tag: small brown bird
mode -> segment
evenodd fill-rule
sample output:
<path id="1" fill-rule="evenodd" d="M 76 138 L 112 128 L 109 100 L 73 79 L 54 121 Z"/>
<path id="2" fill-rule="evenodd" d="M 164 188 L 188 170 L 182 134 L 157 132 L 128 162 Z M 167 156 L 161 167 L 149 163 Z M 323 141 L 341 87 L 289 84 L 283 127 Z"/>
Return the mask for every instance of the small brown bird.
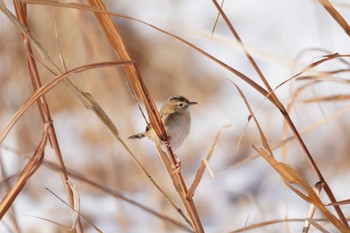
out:
<path id="1" fill-rule="evenodd" d="M 168 138 L 171 147 L 175 150 L 180 147 L 185 139 L 188 135 L 190 131 L 191 123 L 191 115 L 190 117 L 189 107 L 197 103 L 195 102 L 191 102 L 186 98 L 182 96 L 171 96 L 167 101 L 161 108 L 160 112 L 160 116 L 164 125 Z M 129 139 L 140 139 L 146 137 L 152 140 L 157 143 L 161 143 L 152 126 L 148 124 L 145 132 L 140 133 L 130 136 Z"/>

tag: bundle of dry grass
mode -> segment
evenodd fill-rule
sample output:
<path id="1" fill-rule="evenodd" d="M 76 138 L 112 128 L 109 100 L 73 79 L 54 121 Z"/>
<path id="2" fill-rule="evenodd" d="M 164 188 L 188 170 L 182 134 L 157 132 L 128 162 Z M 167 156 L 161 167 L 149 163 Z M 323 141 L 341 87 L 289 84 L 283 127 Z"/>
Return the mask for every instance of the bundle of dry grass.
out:
<path id="1" fill-rule="evenodd" d="M 286 222 L 286 229 L 279 229 L 287 232 L 291 223 L 296 221 L 304 232 L 315 229 L 325 232 L 335 229 L 340 232 L 350 232 L 348 221 L 340 205 L 349 204 L 348 200 L 338 202 L 327 179 L 302 135 L 317 130 L 326 123 L 338 119 L 340 115 L 348 111 L 349 106 L 342 106 L 332 115 L 299 131 L 291 114 L 305 90 L 320 83 L 329 81 L 348 84 L 348 80 L 335 76 L 350 70 L 346 68 L 319 72 L 319 67 L 335 61 L 348 68 L 349 55 L 330 53 L 309 64 L 279 85 L 273 88 L 268 77 L 264 75 L 251 52 L 242 39 L 220 3 L 213 0 L 213 11 L 217 12 L 213 32 L 219 22 L 223 22 L 247 60 L 259 81 L 242 72 L 182 37 L 147 22 L 108 10 L 102 0 L 89 0 L 87 4 L 47 0 L 30 0 L 14 1 L 14 13 L 0 0 L 0 8 L 5 18 L 12 25 L 10 39 L 4 40 L 0 53 L 18 59 L 13 63 L 6 57 L 4 63 L 13 65 L 3 76 L 13 79 L 1 79 L 0 91 L 4 93 L 13 84 L 23 91 L 0 100 L 0 108 L 12 114 L 0 113 L 8 122 L 0 127 L 0 150 L 16 154 L 20 165 L 8 174 L 6 161 L 0 156 L 3 195 L 0 205 L 0 219 L 5 219 L 10 232 L 30 232 L 31 229 L 22 230 L 20 217 L 12 207 L 23 193 L 40 202 L 51 199 L 49 208 L 56 210 L 54 215 L 36 216 L 34 209 L 32 217 L 53 226 L 60 232 L 69 231 L 84 232 L 92 229 L 98 232 L 109 232 L 97 219 L 116 222 L 119 231 L 134 231 L 136 225 L 147 222 L 150 215 L 158 220 L 154 226 L 147 226 L 149 231 L 204 232 L 214 217 L 210 218 L 210 207 L 221 201 L 219 196 L 204 198 L 207 194 L 200 189 L 206 171 L 213 177 L 220 173 L 214 171 L 210 164 L 221 137 L 229 126 L 212 129 L 217 135 L 205 135 L 204 139 L 211 143 L 207 147 L 203 141 L 192 145 L 190 152 L 193 166 L 178 169 L 177 157 L 168 143 L 165 149 L 156 144 L 157 157 L 153 156 L 154 150 L 149 150 L 125 139 L 136 125 L 133 120 L 135 109 L 139 110 L 150 123 L 161 140 L 168 141 L 164 126 L 159 115 L 155 99 L 163 99 L 172 92 L 196 96 L 195 101 L 208 101 L 208 93 L 218 93 L 223 85 L 204 71 L 198 71 L 201 80 L 185 74 L 196 66 L 190 54 L 195 51 L 203 58 L 215 64 L 235 78 L 224 84 L 236 91 L 248 114 L 247 131 L 234 135 L 225 135 L 221 143 L 229 147 L 225 153 L 232 154 L 238 146 L 241 154 L 251 153 L 233 161 L 228 155 L 228 165 L 222 169 L 231 180 L 229 172 L 262 157 L 272 174 L 277 174 L 282 181 L 281 189 L 286 188 L 309 207 L 302 218 L 286 218 L 282 220 L 264 221 L 241 228 L 235 225 L 229 225 L 238 232 L 256 229 L 260 230 L 273 224 Z M 281 137 L 276 140 L 270 139 L 265 125 L 258 115 L 259 108 L 267 102 L 271 103 L 270 109 L 281 123 Z M 150 54 L 161 47 L 166 47 L 166 53 L 179 50 L 188 55 L 186 59 L 179 57 L 152 68 L 147 60 Z M 130 22 L 148 27 L 168 39 L 153 43 L 134 34 L 138 33 L 130 28 Z M 93 201 L 94 195 L 118 199 L 117 209 L 111 214 L 99 214 L 105 210 Z M 349 36 L 350 28 L 339 12 L 327 0 L 319 2 Z M 349 99 L 349 95 L 340 93 L 306 98 L 305 103 L 334 102 Z M 288 102 L 283 101 L 276 93 L 282 88 L 297 80 L 305 82 L 293 90 Z M 306 170 L 287 162 L 287 154 L 296 151 Z M 248 86 L 261 101 L 254 107 L 248 92 L 241 88 L 240 84 Z M 218 218 L 227 217 L 222 221 L 217 221 L 219 225 L 233 218 L 223 212 Z M 208 151 L 202 159 L 193 159 L 199 151 Z M 226 226 L 216 226 L 215 229 L 230 231 Z M 92 212 L 87 210 L 92 203 L 96 206 Z M 66 198 L 58 191 L 64 187 Z M 230 209 L 230 203 L 225 202 L 225 208 Z M 256 130 L 249 133 L 248 125 Z M 316 212 L 321 214 L 322 218 L 315 217 Z M 234 215 L 242 216 L 238 209 Z M 114 19 L 122 20 L 119 26 Z M 133 213 L 125 204 L 133 207 Z M 159 75 L 163 78 L 149 78 Z M 214 185 L 212 190 L 219 191 Z M 67 217 L 71 211 L 73 217 Z M 227 99 L 229 105 L 233 102 Z"/>

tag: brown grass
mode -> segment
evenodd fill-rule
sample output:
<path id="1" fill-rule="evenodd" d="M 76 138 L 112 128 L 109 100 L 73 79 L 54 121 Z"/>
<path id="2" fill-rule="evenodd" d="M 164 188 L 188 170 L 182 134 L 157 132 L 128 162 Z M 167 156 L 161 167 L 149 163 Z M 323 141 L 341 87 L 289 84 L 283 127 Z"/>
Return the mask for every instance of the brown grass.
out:
<path id="1" fill-rule="evenodd" d="M 67 205 L 72 213 L 71 224 L 61 223 L 61 215 L 52 220 L 48 217 L 36 217 L 42 221 L 56 226 L 59 232 L 70 231 L 83 232 L 91 227 L 98 232 L 104 231 L 95 222 L 94 218 L 85 213 L 80 196 L 88 195 L 95 192 L 99 195 L 116 198 L 121 205 L 125 203 L 157 219 L 157 230 L 171 229 L 175 231 L 194 232 L 205 232 L 204 210 L 215 203 L 208 203 L 212 198 L 198 203 L 195 198 L 207 195 L 199 188 L 206 178 L 205 169 L 213 178 L 221 173 L 210 165 L 216 152 L 215 148 L 224 142 L 219 139 L 226 131 L 214 129 L 217 133 L 209 148 L 199 144 L 202 150 L 207 150 L 207 156 L 200 161 L 194 160 L 191 174 L 195 174 L 193 181 L 183 169 L 177 170 L 177 159 L 171 147 L 167 146 L 164 152 L 160 145 L 155 145 L 160 158 L 147 156 L 153 152 L 141 149 L 124 140 L 134 126 L 131 112 L 135 101 L 140 100 L 139 110 L 145 109 L 146 115 L 161 140 L 167 141 L 167 135 L 159 115 L 155 99 L 165 95 L 160 88 L 149 85 L 150 80 L 143 77 L 143 68 L 148 55 L 138 56 L 140 51 L 130 50 L 123 32 L 133 33 L 128 26 L 116 26 L 114 19 L 135 23 L 153 30 L 190 51 L 195 52 L 241 80 L 262 99 L 263 104 L 252 105 L 250 96 L 241 88 L 236 79 L 228 84 L 235 87 L 248 113 L 248 125 L 257 130 L 252 134 L 261 141 L 248 141 L 243 133 L 238 141 L 247 140 L 249 155 L 222 169 L 221 174 L 228 175 L 237 168 L 242 167 L 261 157 L 271 172 L 281 178 L 282 185 L 308 205 L 304 218 L 288 218 L 281 220 L 268 220 L 241 227 L 229 226 L 238 229 L 230 232 L 242 232 L 254 229 L 262 229 L 273 224 L 298 222 L 304 233 L 314 229 L 326 232 L 329 225 L 340 232 L 350 232 L 347 218 L 341 206 L 349 204 L 349 200 L 337 201 L 333 190 L 303 135 L 321 128 L 326 123 L 336 121 L 349 110 L 349 106 L 342 106 L 333 113 L 300 130 L 291 114 L 301 98 L 306 104 L 327 102 L 333 104 L 350 100 L 348 94 L 334 94 L 304 98 L 303 93 L 321 83 L 330 82 L 348 85 L 350 81 L 336 76 L 349 72 L 349 67 L 322 71 L 318 70 L 322 65 L 337 61 L 348 67 L 348 54 L 330 53 L 319 59 L 308 64 L 302 69 L 275 87 L 271 86 L 268 76 L 263 74 L 253 55 L 242 39 L 224 9 L 225 4 L 212 0 L 217 17 L 214 22 L 212 34 L 214 34 L 219 22 L 223 22 L 259 79 L 257 81 L 182 37 L 153 24 L 108 10 L 102 0 L 90 0 L 86 3 L 65 3 L 53 0 L 32 0 L 14 1 L 15 14 L 9 11 L 3 0 L 0 0 L 0 10 L 13 27 L 14 33 L 20 33 L 22 45 L 17 56 L 26 57 L 8 71 L 13 77 L 18 76 L 28 78 L 21 86 L 24 90 L 21 96 L 16 96 L 20 105 L 13 107 L 8 100 L 0 101 L 0 107 L 11 111 L 6 124 L 0 128 L 0 145 L 2 149 L 19 155 L 22 166 L 18 166 L 14 176 L 6 173 L 6 164 L 0 155 L 3 195 L 0 205 L 0 219 L 9 219 L 11 232 L 29 232 L 21 229 L 19 218 L 12 207 L 19 196 L 29 191 L 32 184 L 44 182 L 37 174 L 42 171 L 47 178 L 59 174 L 62 182 L 55 181 L 55 189 L 64 188 L 67 201 L 50 188 L 39 192 L 39 199 L 48 194 L 61 201 L 61 208 Z M 57 128 L 53 115 L 65 110 L 72 116 L 81 106 L 93 113 L 102 127 L 95 129 L 81 112 L 78 119 L 84 122 L 83 130 L 90 139 L 83 138 L 85 151 L 93 150 L 86 160 L 98 175 L 92 178 L 81 160 L 78 166 L 73 167 L 74 151 L 69 159 L 61 147 L 65 138 L 60 138 L 61 128 Z M 272 104 L 272 112 L 279 112 L 278 118 L 283 122 L 280 141 L 273 142 L 266 133 L 266 129 L 257 112 L 267 101 Z M 203 102 L 208 98 L 203 89 L 219 93 L 220 85 L 202 71 L 203 80 L 188 81 L 187 77 L 180 77 L 178 83 L 187 82 L 200 87 L 182 87 L 182 92 L 202 97 Z M 81 41 L 71 41 L 74 27 L 67 26 L 68 32 L 61 29 L 67 12 L 86 24 L 81 26 Z M 350 28 L 343 17 L 330 2 L 323 0 L 318 3 L 326 9 L 336 23 L 350 36 Z M 126 232 L 133 227 L 132 220 L 134 216 L 122 208 L 115 220 Z M 307 176 L 298 167 L 288 163 L 288 155 L 292 149 L 301 148 L 296 157 L 300 161 L 308 161 Z M 293 89 L 288 103 L 282 101 L 276 93 L 287 85 L 299 81 L 305 83 Z M 48 24 L 37 25 L 39 21 L 31 21 L 35 10 L 53 16 L 53 26 Z M 27 136 L 33 143 L 8 149 L 5 143 L 13 138 L 24 141 Z M 149 188 L 153 190 L 144 195 L 147 201 L 135 201 L 134 196 L 144 188 Z M 189 60 L 178 64 L 170 64 L 168 70 L 178 70 L 186 64 L 191 70 L 193 61 Z M 76 51 L 64 50 L 64 44 L 77 43 Z M 82 64 L 73 59 L 80 53 L 84 53 Z M 234 153 L 236 147 L 229 144 L 229 153 Z M 34 102 L 40 115 L 32 113 Z M 100 145 L 96 151 L 90 147 L 90 143 Z M 44 35 L 40 34 L 40 26 L 47 27 Z M 190 154 L 197 154 L 195 144 Z M 29 129 L 20 131 L 22 123 Z M 68 148 L 80 147 L 72 142 Z M 317 212 L 321 213 L 323 218 L 314 217 Z M 151 202 L 157 202 L 157 207 L 150 207 Z M 66 132 L 71 136 L 80 132 Z M 162 82 L 171 85 L 171 79 Z M 35 122 L 32 126 L 32 116 L 36 116 Z M 96 205 L 96 213 L 102 209 Z M 134 43 L 142 44 L 141 38 Z M 157 43 L 146 45 L 157 47 Z M 0 90 L 6 92 L 4 84 Z M 65 119 L 67 124 L 73 119 Z M 97 162 L 105 161 L 104 165 Z"/>

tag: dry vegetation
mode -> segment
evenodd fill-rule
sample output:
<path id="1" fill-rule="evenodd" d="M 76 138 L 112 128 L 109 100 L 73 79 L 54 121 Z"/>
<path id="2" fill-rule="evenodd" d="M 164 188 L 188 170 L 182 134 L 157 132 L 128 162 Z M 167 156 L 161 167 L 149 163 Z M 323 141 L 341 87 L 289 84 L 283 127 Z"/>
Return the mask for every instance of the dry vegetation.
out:
<path id="1" fill-rule="evenodd" d="M 269 72 L 264 75 L 251 52 L 218 1 L 213 0 L 213 20 L 209 26 L 214 30 L 224 30 L 238 46 L 233 52 L 243 52 L 246 65 L 250 71 L 247 75 L 190 41 L 195 32 L 188 39 L 131 16 L 118 14 L 119 10 L 110 2 L 107 10 L 102 0 L 67 2 L 51 0 L 25 0 L 12 2 L 0 0 L 0 33 L 0 157 L 1 187 L 0 222 L 1 232 L 126 232 L 180 232 L 296 232 L 350 232 L 347 220 L 349 213 L 349 152 L 348 94 L 350 59 L 343 51 L 329 51 L 311 48 L 301 52 L 294 64 L 288 65 L 293 74 L 276 85 L 272 83 Z M 179 152 L 182 163 L 181 170 L 174 170 L 176 159 L 171 148 L 167 146 L 166 151 L 150 142 L 129 142 L 127 137 L 144 127 L 137 101 L 159 136 L 166 142 L 166 133 L 157 113 L 157 105 L 173 94 L 181 94 L 200 103 L 193 112 L 193 128 L 198 129 Z M 350 36 L 350 28 L 339 12 L 326 0 L 313 2 L 325 9 L 338 29 Z M 139 27 L 151 32 L 152 36 L 140 34 Z M 313 61 L 303 62 L 302 57 L 311 54 Z M 199 65 L 203 61 L 209 62 L 215 69 Z M 241 115 L 246 125 L 234 124 Z M 332 90 L 326 93 L 319 91 L 331 85 Z M 213 114 L 218 108 L 220 116 Z M 221 78 L 225 73 L 230 79 Z M 234 99 L 226 93 L 234 93 Z M 343 9 L 350 6 L 338 5 Z"/>

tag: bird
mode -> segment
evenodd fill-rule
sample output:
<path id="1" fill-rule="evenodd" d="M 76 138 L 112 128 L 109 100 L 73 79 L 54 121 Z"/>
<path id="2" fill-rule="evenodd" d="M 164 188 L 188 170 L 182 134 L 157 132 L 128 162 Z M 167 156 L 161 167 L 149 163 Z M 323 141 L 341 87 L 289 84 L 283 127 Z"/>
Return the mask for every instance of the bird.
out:
<path id="1" fill-rule="evenodd" d="M 188 135 L 190 131 L 191 125 L 191 118 L 189 108 L 198 103 L 187 100 L 184 96 L 176 95 L 170 97 L 163 105 L 159 113 L 167 134 L 168 138 L 168 143 L 171 147 L 174 150 L 178 149 L 183 143 L 185 139 Z M 130 136 L 129 139 L 141 139 L 145 137 L 150 139 L 158 144 L 164 144 L 165 142 L 161 141 L 150 124 L 148 124 L 146 128 L 145 132 L 135 134 Z"/>

